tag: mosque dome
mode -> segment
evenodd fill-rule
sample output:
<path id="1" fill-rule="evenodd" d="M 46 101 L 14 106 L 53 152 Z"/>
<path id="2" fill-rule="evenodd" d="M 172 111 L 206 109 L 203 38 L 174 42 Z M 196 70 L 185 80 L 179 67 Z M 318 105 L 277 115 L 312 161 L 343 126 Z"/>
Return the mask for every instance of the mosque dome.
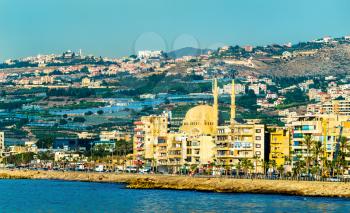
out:
<path id="1" fill-rule="evenodd" d="M 215 130 L 214 125 L 215 127 L 215 111 L 213 107 L 208 105 L 200 105 L 190 109 L 186 114 L 185 118 L 182 125 L 181 130 L 191 135 L 208 134 L 213 134 Z"/>

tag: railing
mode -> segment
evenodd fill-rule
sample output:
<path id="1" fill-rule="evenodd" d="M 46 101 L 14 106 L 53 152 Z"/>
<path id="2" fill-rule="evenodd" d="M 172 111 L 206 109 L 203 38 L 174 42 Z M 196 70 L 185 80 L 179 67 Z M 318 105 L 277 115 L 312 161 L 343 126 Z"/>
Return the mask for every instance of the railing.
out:
<path id="1" fill-rule="evenodd" d="M 88 169 L 82 170 L 68 170 L 72 172 L 87 173 L 85 172 L 94 173 L 116 173 L 120 174 L 141 175 L 149 175 L 149 174 L 157 176 L 189 176 L 193 178 L 216 178 L 241 179 L 264 180 L 274 180 L 279 181 L 277 180 L 294 181 L 303 181 L 326 182 L 339 182 L 350 183 L 350 178 L 340 177 L 333 177 L 329 178 L 321 177 L 312 177 L 282 176 L 257 174 L 245 175 L 234 175 L 228 174 L 216 175 L 198 174 L 200 173 L 193 174 L 189 174 L 179 173 L 175 174 L 157 173 L 138 173 L 128 172 L 127 170 L 123 171 L 117 170 L 119 171 L 109 171 L 97 172 L 92 168 Z M 14 168 L 8 169 L 10 168 L 0 168 L 0 169 L 5 170 L 38 170 L 46 168 L 26 168 L 28 167 L 20 169 Z M 169 163 L 157 163 L 160 165 L 166 165 Z M 172 165 L 181 165 L 174 162 Z M 48 171 L 51 171 L 49 170 L 45 169 Z M 62 171 L 64 170 L 59 170 Z"/>

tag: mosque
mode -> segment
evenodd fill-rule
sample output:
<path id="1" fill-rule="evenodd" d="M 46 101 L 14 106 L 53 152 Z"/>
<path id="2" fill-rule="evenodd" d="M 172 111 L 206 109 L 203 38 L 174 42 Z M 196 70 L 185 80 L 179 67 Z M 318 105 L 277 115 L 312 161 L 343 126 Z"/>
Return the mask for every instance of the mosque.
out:
<path id="1" fill-rule="evenodd" d="M 182 127 L 181 126 L 180 131 L 183 131 L 190 135 L 198 135 L 202 134 L 209 135 L 214 135 L 217 133 L 219 117 L 218 102 L 219 91 L 217 83 L 217 79 L 213 79 L 213 87 L 212 91 L 213 95 L 213 106 L 205 105 L 199 105 L 190 109 L 186 114 Z M 232 80 L 231 91 L 231 122 L 233 125 L 235 118 L 235 97 L 234 80 Z"/>
<path id="2" fill-rule="evenodd" d="M 265 126 L 261 124 L 249 123 L 242 124 L 235 121 L 236 112 L 234 79 L 232 80 L 231 89 L 231 98 L 230 125 L 219 125 L 219 91 L 217 79 L 214 79 L 212 85 L 213 105 L 201 104 L 190 109 L 187 113 L 178 132 L 170 132 L 168 124 L 170 119 L 168 114 L 145 116 L 141 117 L 141 121 L 135 122 L 134 151 L 134 160 L 135 164 L 139 164 L 159 167 L 169 171 L 175 172 L 186 166 L 194 166 L 200 168 L 208 168 L 209 165 L 215 165 L 220 166 L 229 170 L 233 169 L 239 164 L 242 159 L 247 159 L 251 160 L 256 171 L 260 170 L 262 163 L 265 158 L 265 140 L 264 138 Z"/>

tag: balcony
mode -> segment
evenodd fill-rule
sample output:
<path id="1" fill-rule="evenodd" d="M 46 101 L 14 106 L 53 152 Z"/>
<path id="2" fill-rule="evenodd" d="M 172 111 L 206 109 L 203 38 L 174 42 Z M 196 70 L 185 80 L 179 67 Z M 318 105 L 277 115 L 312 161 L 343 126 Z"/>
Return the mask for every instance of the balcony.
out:
<path id="1" fill-rule="evenodd" d="M 221 159 L 226 158 L 233 158 L 236 156 L 229 154 L 227 155 L 217 155 L 216 157 Z"/>
<path id="2" fill-rule="evenodd" d="M 182 149 L 182 147 L 170 147 L 169 150 L 176 151 L 181 151 Z"/>
<path id="3" fill-rule="evenodd" d="M 198 153 L 190 153 L 192 154 L 187 154 L 187 156 L 196 157 L 200 157 L 200 154 Z"/>
<path id="4" fill-rule="evenodd" d="M 170 154 L 169 153 L 168 158 L 172 158 L 181 159 L 182 157 L 182 155 L 180 154 Z"/>
<path id="5" fill-rule="evenodd" d="M 166 155 L 162 156 L 158 156 L 158 160 L 165 160 L 169 157 Z"/>
<path id="6" fill-rule="evenodd" d="M 220 150 L 227 151 L 231 150 L 234 149 L 229 146 L 216 146 L 216 150 Z"/>
<path id="7" fill-rule="evenodd" d="M 238 131 L 233 133 L 236 135 L 253 135 L 254 134 L 253 131 Z"/>
<path id="8" fill-rule="evenodd" d="M 253 148 L 253 144 L 249 142 L 240 141 L 236 141 L 235 143 L 234 141 L 234 149 L 237 150 L 251 150 Z"/>
<path id="9" fill-rule="evenodd" d="M 168 162 L 168 165 L 170 165 L 177 166 L 175 165 L 181 166 L 182 165 L 180 161 L 175 161 L 173 162 Z"/>
<path id="10" fill-rule="evenodd" d="M 159 149 L 158 152 L 161 153 L 165 153 L 166 154 L 167 153 L 167 149 Z"/>

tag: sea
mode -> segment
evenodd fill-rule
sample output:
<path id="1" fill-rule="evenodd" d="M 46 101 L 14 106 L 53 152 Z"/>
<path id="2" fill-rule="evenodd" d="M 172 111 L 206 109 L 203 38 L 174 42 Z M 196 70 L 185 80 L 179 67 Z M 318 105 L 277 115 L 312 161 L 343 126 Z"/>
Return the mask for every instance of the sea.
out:
<path id="1" fill-rule="evenodd" d="M 166 190 L 134 189 L 128 189 L 125 184 L 105 183 L 78 182 L 54 180 L 0 180 L 0 213 L 30 212 L 37 213 L 83 213 L 87 212 L 98 213 L 118 212 L 125 213 L 142 212 L 159 213 L 170 213 L 187 212 L 191 213 L 202 212 L 214 213 L 235 212 L 350 212 L 350 199 L 340 198 L 328 198 L 295 196 L 260 194 L 220 193 L 192 191 Z"/>

